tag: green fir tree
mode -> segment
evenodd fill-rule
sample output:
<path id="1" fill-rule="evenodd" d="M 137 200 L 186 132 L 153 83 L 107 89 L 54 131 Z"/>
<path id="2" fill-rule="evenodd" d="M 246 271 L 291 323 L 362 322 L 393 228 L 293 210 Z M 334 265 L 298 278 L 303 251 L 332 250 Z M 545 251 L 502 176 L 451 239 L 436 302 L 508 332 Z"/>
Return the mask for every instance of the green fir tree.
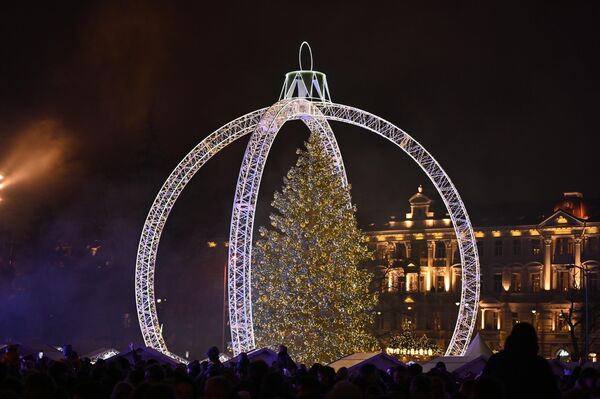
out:
<path id="1" fill-rule="evenodd" d="M 295 359 L 302 362 L 329 362 L 351 353 L 373 349 L 377 344 L 370 332 L 377 297 L 370 289 L 372 274 L 358 266 L 361 262 L 370 259 L 371 255 L 366 246 L 366 238 L 357 226 L 354 207 L 349 206 L 350 188 L 343 185 L 341 174 L 335 170 L 332 159 L 328 156 L 320 136 L 312 133 L 304 150 L 298 150 L 299 157 L 295 166 L 287 173 L 281 192 L 276 192 L 272 204 L 275 212 L 270 215 L 271 228 L 260 227 L 261 238 L 255 246 L 253 276 L 254 321 L 258 346 L 276 347 L 281 344 L 287 345 Z"/>

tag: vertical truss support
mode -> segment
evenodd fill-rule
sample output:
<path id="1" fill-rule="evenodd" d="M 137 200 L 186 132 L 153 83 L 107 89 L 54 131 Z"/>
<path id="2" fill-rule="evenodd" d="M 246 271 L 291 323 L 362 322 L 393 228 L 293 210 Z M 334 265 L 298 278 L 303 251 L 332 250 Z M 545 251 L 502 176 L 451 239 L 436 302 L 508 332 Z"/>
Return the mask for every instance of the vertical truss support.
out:
<path id="1" fill-rule="evenodd" d="M 229 246 L 228 288 L 229 302 L 229 316 L 233 351 L 234 355 L 251 350 L 255 347 L 254 331 L 252 321 L 252 298 L 251 294 L 252 246 L 254 219 L 260 184 L 265 164 L 273 142 L 282 125 L 290 120 L 302 119 L 313 133 L 319 133 L 323 139 L 326 152 L 331 159 L 336 170 L 342 176 L 343 184 L 347 186 L 347 180 L 341 155 L 333 133 L 329 124 L 318 109 L 309 101 L 297 98 L 279 101 L 266 111 L 257 128 L 250 138 L 242 163 L 236 188 L 232 216 Z"/>
<path id="2" fill-rule="evenodd" d="M 179 196 L 187 184 L 201 167 L 214 155 L 231 143 L 241 137 L 253 131 L 266 110 L 265 108 L 247 114 L 228 123 L 217 130 L 203 140 L 187 154 L 170 175 L 160 190 L 152 205 L 143 227 L 137 253 L 135 277 L 135 295 L 138 318 L 145 345 L 168 355 L 173 355 L 168 350 L 163 337 L 157 313 L 154 288 L 155 270 L 158 246 L 162 232 L 170 212 Z"/>

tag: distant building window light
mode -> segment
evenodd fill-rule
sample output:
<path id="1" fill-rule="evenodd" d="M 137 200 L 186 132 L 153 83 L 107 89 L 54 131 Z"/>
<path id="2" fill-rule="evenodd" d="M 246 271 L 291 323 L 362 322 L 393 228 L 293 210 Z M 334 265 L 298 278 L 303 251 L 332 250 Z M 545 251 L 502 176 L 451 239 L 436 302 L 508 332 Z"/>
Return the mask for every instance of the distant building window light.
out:
<path id="1" fill-rule="evenodd" d="M 536 256 L 541 254 L 541 244 L 539 239 L 533 239 L 535 240 L 531 240 L 531 243 L 532 255 Z"/>

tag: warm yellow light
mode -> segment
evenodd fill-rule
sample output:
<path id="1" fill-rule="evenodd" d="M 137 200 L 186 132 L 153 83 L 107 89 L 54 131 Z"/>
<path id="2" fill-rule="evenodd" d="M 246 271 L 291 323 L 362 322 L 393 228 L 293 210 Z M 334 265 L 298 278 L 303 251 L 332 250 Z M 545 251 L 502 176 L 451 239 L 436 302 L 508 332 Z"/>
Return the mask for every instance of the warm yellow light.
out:
<path id="1" fill-rule="evenodd" d="M 560 227 L 553 229 L 556 234 L 572 234 L 572 228 L 568 227 Z"/>
<path id="2" fill-rule="evenodd" d="M 423 240 L 424 238 L 424 234 L 420 233 L 416 233 L 415 235 L 414 233 L 414 238 L 417 240 Z"/>
<path id="3" fill-rule="evenodd" d="M 213 248 L 217 246 L 217 243 L 213 241 L 209 241 L 208 243 L 207 241 L 207 244 L 209 248 Z"/>
<path id="4" fill-rule="evenodd" d="M 589 227 L 588 230 L 589 233 L 598 233 L 599 230 L 598 227 Z"/>
<path id="5" fill-rule="evenodd" d="M 403 223 L 405 223 L 405 226 L 409 228 L 412 227 L 412 226 L 414 222 L 410 220 L 407 220 Z"/>
<path id="6" fill-rule="evenodd" d="M 427 219 L 426 222 L 426 226 L 430 227 L 434 225 L 434 220 L 432 219 Z"/>
<path id="7" fill-rule="evenodd" d="M 495 230 L 493 231 L 492 232 L 492 236 L 495 237 L 501 237 L 501 232 L 499 230 Z"/>
<path id="8" fill-rule="evenodd" d="M 434 233 L 433 236 L 434 234 L 434 238 L 439 239 L 443 238 L 443 233 Z"/>
<path id="9" fill-rule="evenodd" d="M 538 230 L 534 229 L 530 229 L 529 232 L 531 236 L 539 236 L 540 234 Z"/>
<path id="10" fill-rule="evenodd" d="M 510 232 L 511 236 L 522 236 L 522 232 L 519 230 L 511 230 Z"/>
<path id="11" fill-rule="evenodd" d="M 409 296 L 403 301 L 406 303 L 414 303 L 414 300 Z"/>
<path id="12" fill-rule="evenodd" d="M 556 220 L 556 222 L 560 224 L 564 224 L 568 223 L 568 221 L 565 217 L 561 215 L 562 216 L 559 216 Z"/>
<path id="13" fill-rule="evenodd" d="M 451 219 L 443 219 L 443 223 L 447 226 L 450 225 L 451 221 Z"/>
<path id="14" fill-rule="evenodd" d="M 476 231 L 475 233 L 475 237 L 478 238 L 484 238 L 485 236 L 485 234 L 484 233 L 480 231 Z"/>

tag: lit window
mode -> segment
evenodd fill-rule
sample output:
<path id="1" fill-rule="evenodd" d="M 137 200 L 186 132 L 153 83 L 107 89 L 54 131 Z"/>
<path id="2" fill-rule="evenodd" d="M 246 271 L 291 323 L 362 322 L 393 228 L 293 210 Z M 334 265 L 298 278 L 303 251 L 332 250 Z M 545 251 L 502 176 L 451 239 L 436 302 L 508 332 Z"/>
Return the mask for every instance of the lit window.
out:
<path id="1" fill-rule="evenodd" d="M 443 275 L 440 275 L 436 276 L 436 291 L 440 291 L 441 292 L 445 290 L 445 278 Z"/>
<path id="2" fill-rule="evenodd" d="M 485 330 L 498 330 L 499 328 L 499 313 L 500 312 L 489 309 L 488 308 L 485 312 Z"/>
<path id="3" fill-rule="evenodd" d="M 569 290 L 570 284 L 570 282 L 569 271 L 560 270 L 556 272 L 556 290 L 565 292 Z"/>
<path id="4" fill-rule="evenodd" d="M 556 313 L 555 316 L 556 331 L 561 332 L 569 332 L 569 327 L 567 321 L 567 320 L 563 315 L 562 313 Z"/>
<path id="5" fill-rule="evenodd" d="M 517 312 L 512 312 L 512 319 L 513 327 L 514 325 L 519 323 L 518 314 Z"/>
<path id="6" fill-rule="evenodd" d="M 540 290 L 541 278 L 540 273 L 534 273 L 530 274 L 530 287 L 532 292 L 539 292 Z"/>
<path id="7" fill-rule="evenodd" d="M 519 273 L 512 273 L 511 276 L 511 291 L 514 292 L 520 292 L 521 290 L 521 277 Z"/>
<path id="8" fill-rule="evenodd" d="M 533 239 L 535 240 L 531 240 L 531 243 L 532 255 L 536 256 L 541 254 L 541 244 L 539 239 Z"/>

